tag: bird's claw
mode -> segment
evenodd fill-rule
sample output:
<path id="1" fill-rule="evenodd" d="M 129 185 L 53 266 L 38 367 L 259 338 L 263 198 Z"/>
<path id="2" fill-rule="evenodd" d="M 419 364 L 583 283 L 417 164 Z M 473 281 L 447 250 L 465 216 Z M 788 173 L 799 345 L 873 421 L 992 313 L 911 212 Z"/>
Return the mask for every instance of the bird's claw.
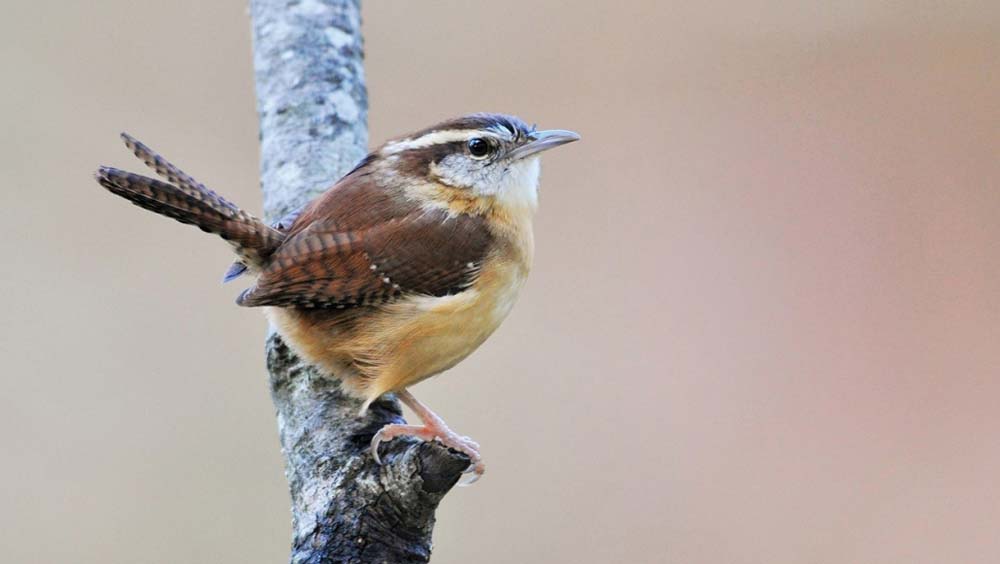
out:
<path id="1" fill-rule="evenodd" d="M 480 445 L 469 437 L 459 436 L 447 428 L 437 428 L 429 426 L 422 426 L 399 424 L 388 424 L 381 428 L 373 437 L 371 443 L 371 451 L 376 464 L 383 465 L 378 448 L 383 441 L 406 435 L 414 436 L 426 441 L 434 440 L 448 448 L 465 454 L 470 460 L 470 464 L 463 472 L 466 476 L 459 480 L 458 486 L 467 486 L 477 481 L 486 470 L 479 451 Z"/>
<path id="2" fill-rule="evenodd" d="M 466 487 L 472 485 L 480 479 L 485 471 L 485 465 L 481 460 L 470 462 L 469 466 L 463 471 L 463 475 L 459 480 L 457 484 L 458 487 Z"/>
<path id="3" fill-rule="evenodd" d="M 382 461 L 379 452 L 378 448 L 382 440 L 381 430 L 375 434 L 371 441 L 370 447 L 373 458 L 378 466 L 382 466 Z"/>
<path id="4" fill-rule="evenodd" d="M 428 429 L 423 426 L 396 424 L 387 424 L 380 429 L 373 437 L 371 443 L 371 451 L 374 459 L 378 465 L 383 465 L 378 448 L 381 442 L 385 440 L 391 440 L 399 436 L 408 435 L 412 435 L 427 440 L 434 437 L 428 436 Z"/>

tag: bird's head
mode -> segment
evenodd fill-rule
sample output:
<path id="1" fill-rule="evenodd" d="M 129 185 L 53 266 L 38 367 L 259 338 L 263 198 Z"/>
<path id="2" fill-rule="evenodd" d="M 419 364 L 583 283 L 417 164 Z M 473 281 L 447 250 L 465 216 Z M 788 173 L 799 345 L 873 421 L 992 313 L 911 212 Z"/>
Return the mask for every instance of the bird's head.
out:
<path id="1" fill-rule="evenodd" d="M 440 184 L 467 194 L 472 198 L 488 200 L 509 207 L 534 209 L 537 205 L 537 192 L 539 172 L 539 154 L 543 151 L 580 139 L 576 133 L 563 130 L 538 130 L 513 116 L 480 113 L 449 120 L 407 136 L 387 142 L 375 154 L 391 166 L 391 170 L 408 182 Z"/>

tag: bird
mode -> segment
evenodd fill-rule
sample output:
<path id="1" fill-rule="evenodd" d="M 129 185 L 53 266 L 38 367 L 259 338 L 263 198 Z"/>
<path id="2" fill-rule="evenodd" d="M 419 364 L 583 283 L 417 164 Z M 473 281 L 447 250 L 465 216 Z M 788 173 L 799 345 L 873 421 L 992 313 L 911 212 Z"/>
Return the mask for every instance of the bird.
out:
<path id="1" fill-rule="evenodd" d="M 414 397 L 408 388 L 457 364 L 479 347 L 498 327 L 511 310 L 531 268 L 534 252 L 533 218 L 537 209 L 541 152 L 581 139 L 577 133 L 566 130 L 540 130 L 509 114 L 477 113 L 454 118 L 383 143 L 317 198 L 273 224 L 267 224 L 200 183 L 126 132 L 120 135 L 128 148 L 163 180 L 159 180 L 103 165 L 94 174 L 100 186 L 140 207 L 219 236 L 231 245 L 237 257 L 224 276 L 224 282 L 245 276 L 253 280 L 235 301 L 239 306 L 260 308 L 292 350 L 328 377 L 339 379 L 348 393 L 360 400 L 362 416 L 370 404 L 384 394 L 393 393 L 421 419 L 422 425 L 391 423 L 376 432 L 371 441 L 371 454 L 380 465 L 378 444 L 405 435 L 436 441 L 469 457 L 472 482 L 486 471 L 478 443 L 451 430 L 440 416 Z"/>

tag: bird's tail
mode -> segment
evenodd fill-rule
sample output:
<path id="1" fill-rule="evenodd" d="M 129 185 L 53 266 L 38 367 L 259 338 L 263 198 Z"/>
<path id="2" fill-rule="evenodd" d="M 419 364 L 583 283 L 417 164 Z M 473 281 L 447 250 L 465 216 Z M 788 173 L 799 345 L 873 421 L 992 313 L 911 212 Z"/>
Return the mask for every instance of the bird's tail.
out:
<path id="1" fill-rule="evenodd" d="M 252 268 L 258 267 L 282 242 L 284 235 L 204 186 L 135 139 L 124 133 L 120 136 L 129 148 L 148 166 L 168 182 L 162 181 L 110 167 L 100 167 L 95 175 L 98 182 L 109 191 L 143 208 L 174 219 L 180 222 L 194 225 L 204 231 L 218 235 L 232 244 L 241 261 Z"/>

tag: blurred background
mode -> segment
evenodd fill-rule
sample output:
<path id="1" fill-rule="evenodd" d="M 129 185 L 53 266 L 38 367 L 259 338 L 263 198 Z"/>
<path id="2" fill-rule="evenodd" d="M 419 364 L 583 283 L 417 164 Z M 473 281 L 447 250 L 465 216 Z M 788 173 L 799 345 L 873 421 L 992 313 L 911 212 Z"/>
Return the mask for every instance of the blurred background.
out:
<path id="1" fill-rule="evenodd" d="M 372 143 L 466 111 L 512 112 L 544 128 L 577 129 L 584 141 L 545 155 L 536 269 L 511 317 L 481 350 L 453 370 L 414 389 L 458 430 L 481 441 L 490 472 L 476 487 L 452 491 L 439 510 L 433 562 L 828 563 L 998 562 L 1000 550 L 1000 4 L 993 2 L 524 2 L 365 2 L 364 11 Z M 5 321 L 0 327 L 0 562 L 286 562 L 290 509 L 262 355 L 265 324 L 259 312 L 232 305 L 240 287 L 218 284 L 230 257 L 227 245 L 107 195 L 90 178 L 98 163 L 143 170 L 118 141 L 119 130 L 131 132 L 231 199 L 258 213 L 257 134 L 246 1 L 5 2 L 0 28 L 1 104 L 0 201 L 4 214 L 0 283 Z"/>

